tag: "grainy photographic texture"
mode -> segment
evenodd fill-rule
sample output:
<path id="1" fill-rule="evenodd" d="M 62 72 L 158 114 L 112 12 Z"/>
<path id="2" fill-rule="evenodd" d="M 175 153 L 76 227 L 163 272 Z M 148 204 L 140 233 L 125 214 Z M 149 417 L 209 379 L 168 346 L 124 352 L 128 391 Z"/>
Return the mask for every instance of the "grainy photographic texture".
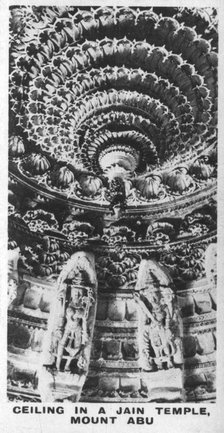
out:
<path id="1" fill-rule="evenodd" d="M 215 400 L 216 253 L 217 95 L 217 11 L 211 8 L 145 7 L 95 7 L 11 6 L 10 10 L 9 171 L 8 364 L 8 395 L 10 401 L 52 402 L 70 400 L 74 402 L 202 402 Z"/>

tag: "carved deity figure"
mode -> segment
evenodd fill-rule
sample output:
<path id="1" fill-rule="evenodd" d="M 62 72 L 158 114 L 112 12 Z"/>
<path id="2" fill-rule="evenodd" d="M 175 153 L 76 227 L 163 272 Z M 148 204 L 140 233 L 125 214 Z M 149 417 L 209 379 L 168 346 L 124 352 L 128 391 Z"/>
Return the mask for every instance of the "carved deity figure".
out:
<path id="1" fill-rule="evenodd" d="M 17 282 L 14 278 L 10 278 L 8 282 L 8 289 L 7 293 L 8 297 L 8 308 L 16 298 L 17 296 L 18 283 Z"/>
<path id="2" fill-rule="evenodd" d="M 137 289 L 134 293 L 134 298 L 139 307 L 140 315 L 140 348 L 142 369 L 146 371 L 166 368 L 171 368 L 182 363 L 181 336 L 181 329 L 179 313 L 174 297 L 174 294 L 170 286 L 171 282 L 170 278 L 160 265 L 151 260 L 143 260 L 140 266 L 139 275 L 136 288 Z"/>
<path id="3" fill-rule="evenodd" d="M 8 288 L 7 292 L 8 298 L 8 307 L 9 307 L 17 296 L 18 284 L 19 280 L 18 267 L 19 254 L 20 254 L 19 248 L 18 247 L 13 250 L 9 250 L 8 253 Z"/>
<path id="4" fill-rule="evenodd" d="M 91 332 L 89 328 L 89 321 L 94 320 L 94 312 L 90 309 L 95 303 L 96 296 L 95 292 L 97 285 L 94 256 L 90 253 L 82 252 L 78 252 L 72 255 L 70 259 L 64 267 L 58 279 L 57 290 L 57 294 L 55 304 L 51 311 L 48 326 L 48 338 L 46 342 L 44 365 L 49 368 L 59 371 L 86 371 L 88 364 L 88 348 L 91 344 Z"/>

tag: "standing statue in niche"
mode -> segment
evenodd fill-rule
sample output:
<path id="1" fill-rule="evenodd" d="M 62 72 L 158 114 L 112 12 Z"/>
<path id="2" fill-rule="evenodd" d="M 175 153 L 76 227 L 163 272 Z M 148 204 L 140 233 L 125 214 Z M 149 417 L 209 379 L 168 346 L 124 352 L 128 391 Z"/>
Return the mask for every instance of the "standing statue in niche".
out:
<path id="1" fill-rule="evenodd" d="M 95 315 L 97 282 L 95 268 L 95 263 L 93 254 L 84 252 L 77 252 L 71 256 L 58 278 L 57 293 L 55 304 L 51 311 L 48 326 L 48 337 L 46 344 L 44 364 L 47 369 L 51 369 L 62 372 L 80 373 L 84 373 L 88 370 L 89 355 L 91 344 L 91 332 L 94 325 Z"/>
<path id="2" fill-rule="evenodd" d="M 11 306 L 12 302 L 16 299 L 17 295 L 18 284 L 16 280 L 12 278 L 10 278 L 8 282 L 8 288 L 7 292 L 8 302 L 8 307 Z"/>
<path id="3" fill-rule="evenodd" d="M 94 302 L 94 297 L 90 288 L 85 295 L 84 291 L 87 289 L 81 290 L 75 286 L 71 286 L 71 294 L 65 314 L 65 324 L 61 339 L 56 344 L 57 348 L 56 357 L 56 368 L 60 370 L 62 361 L 65 360 L 64 371 L 70 371 L 71 361 L 77 359 L 77 368 L 85 371 L 87 366 L 87 361 L 84 354 L 84 350 L 85 346 L 88 342 L 88 338 L 87 323 L 90 307 Z M 64 298 L 62 298 L 62 302 L 64 302 Z"/>
<path id="4" fill-rule="evenodd" d="M 182 363 L 181 334 L 181 326 L 179 313 L 173 292 L 170 286 L 172 281 L 167 274 L 158 263 L 151 260 L 142 260 L 139 270 L 139 276 L 134 294 L 134 298 L 139 307 L 140 315 L 140 327 L 139 331 L 140 341 L 141 366 L 144 371 L 158 370 L 171 368 Z"/>
<path id="5" fill-rule="evenodd" d="M 20 252 L 20 251 L 18 247 L 16 248 L 8 251 L 8 288 L 7 292 L 8 298 L 8 307 L 10 307 L 12 303 L 16 298 L 18 289 L 19 281 L 18 267 L 18 263 Z"/>

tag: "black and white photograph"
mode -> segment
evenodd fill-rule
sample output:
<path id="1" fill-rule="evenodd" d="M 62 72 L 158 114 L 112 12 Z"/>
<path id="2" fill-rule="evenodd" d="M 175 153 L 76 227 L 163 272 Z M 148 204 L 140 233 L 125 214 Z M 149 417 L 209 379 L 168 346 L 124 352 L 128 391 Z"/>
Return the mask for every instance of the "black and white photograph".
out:
<path id="1" fill-rule="evenodd" d="M 32 417 L 43 417 L 28 431 L 38 433 L 115 431 L 172 432 L 176 424 L 178 432 L 207 432 L 222 433 L 221 424 L 211 425 L 210 410 L 215 412 L 217 403 L 217 342 L 216 338 L 217 308 L 217 230 L 218 114 L 219 12 L 216 3 L 203 7 L 201 2 L 160 5 L 95 2 L 42 4 L 38 2 L 16 2 L 8 4 L 8 113 L 8 193 L 7 344 L 7 401 L 19 433 L 27 432 Z M 19 426 L 22 415 L 28 421 L 27 429 Z M 45 425 L 44 415 L 51 416 L 51 426 Z M 17 431 L 6 427 L 5 433 Z"/>

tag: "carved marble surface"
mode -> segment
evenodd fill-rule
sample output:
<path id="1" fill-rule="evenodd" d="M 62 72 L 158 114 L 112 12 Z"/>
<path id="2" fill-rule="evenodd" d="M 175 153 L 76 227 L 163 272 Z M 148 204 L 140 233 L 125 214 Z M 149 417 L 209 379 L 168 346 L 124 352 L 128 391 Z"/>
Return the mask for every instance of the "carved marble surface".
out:
<path id="1" fill-rule="evenodd" d="M 92 337 L 95 319 L 97 296 L 97 282 L 95 268 L 95 259 L 93 254 L 81 251 L 73 254 L 67 263 L 63 268 L 58 278 L 56 296 L 54 301 L 51 306 L 48 322 L 48 327 L 43 346 L 43 352 L 42 367 L 39 372 L 39 388 L 43 399 L 53 400 L 62 398 L 63 393 L 70 393 L 65 389 L 61 389 L 61 381 L 63 384 L 63 376 L 66 383 L 70 373 L 73 377 L 70 394 L 75 394 L 77 400 L 82 388 L 88 369 Z"/>
<path id="2" fill-rule="evenodd" d="M 105 21 L 100 19 L 106 14 L 103 8 L 80 12 L 75 8 L 49 10 L 43 8 L 20 8 L 17 16 L 12 8 L 11 19 L 10 108 L 12 129 L 9 144 L 11 162 L 10 170 L 24 182 L 46 196 L 47 191 L 63 199 L 70 199 L 85 206 L 103 208 L 118 214 L 127 208 L 141 206 L 181 199 L 215 184 L 216 170 L 216 112 L 217 98 L 216 79 L 217 57 L 217 40 L 215 36 L 216 17 L 211 15 L 209 31 L 199 32 L 200 44 L 196 29 L 180 21 L 184 11 L 175 13 L 175 18 L 161 17 L 159 13 L 147 10 L 139 12 L 135 7 L 127 9 L 134 20 L 127 35 L 123 24 L 129 15 L 125 14 L 121 25 L 118 11 L 109 7 L 108 12 L 113 18 L 108 27 Z M 123 178 L 129 184 L 117 202 L 110 186 L 111 177 Z M 197 14 L 192 10 L 190 14 L 193 23 Z M 198 18 L 202 23 L 205 17 L 199 13 Z M 92 23 L 86 27 L 86 18 Z"/>
<path id="3" fill-rule="evenodd" d="M 42 399 L 82 401 L 201 401 L 215 399 L 216 325 L 216 258 L 217 96 L 217 77 L 218 45 L 216 12 L 198 8 L 152 8 L 94 7 L 89 10 L 82 7 L 10 7 L 9 175 L 9 238 L 8 379 L 9 399 L 39 400 L 38 381 Z M 145 285 L 143 263 L 147 263 L 150 280 Z"/>

